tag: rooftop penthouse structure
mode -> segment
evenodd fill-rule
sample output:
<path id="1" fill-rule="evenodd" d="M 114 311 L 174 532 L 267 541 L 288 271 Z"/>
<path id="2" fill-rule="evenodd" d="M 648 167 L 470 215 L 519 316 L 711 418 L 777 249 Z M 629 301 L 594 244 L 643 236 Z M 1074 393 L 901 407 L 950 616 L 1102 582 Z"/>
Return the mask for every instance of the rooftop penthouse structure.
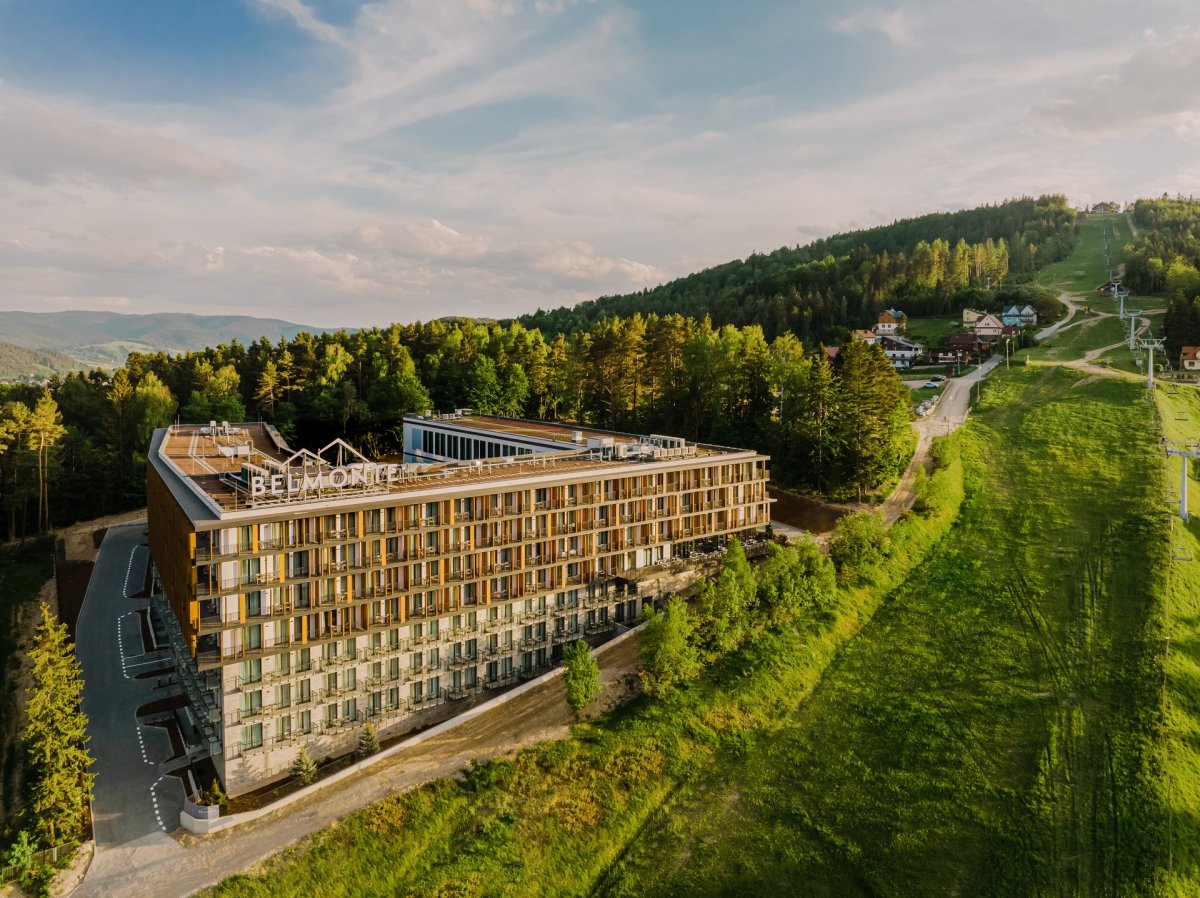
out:
<path id="1" fill-rule="evenodd" d="M 149 450 L 147 485 L 150 546 L 163 613 L 186 696 L 229 795 L 243 794 L 287 776 L 302 744 L 318 759 L 353 752 L 361 726 L 370 719 L 384 737 L 423 725 L 429 709 L 535 676 L 560 661 L 565 644 L 580 637 L 596 644 L 637 618 L 643 607 L 635 579 L 646 569 L 766 528 L 769 519 L 767 458 L 751 450 L 699 445 L 676 438 L 612 433 L 550 423 L 473 415 L 466 410 L 450 415 L 408 415 L 404 422 L 405 460 L 370 461 L 340 439 L 318 451 L 292 450 L 272 426 L 258 423 L 182 425 L 156 430 Z"/>

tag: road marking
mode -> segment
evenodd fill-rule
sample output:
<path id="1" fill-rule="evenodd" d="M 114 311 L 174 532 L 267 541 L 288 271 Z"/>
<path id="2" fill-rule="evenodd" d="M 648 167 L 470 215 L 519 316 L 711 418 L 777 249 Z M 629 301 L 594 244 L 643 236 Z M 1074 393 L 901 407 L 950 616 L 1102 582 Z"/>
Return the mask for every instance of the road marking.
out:
<path id="1" fill-rule="evenodd" d="M 116 622 L 116 632 L 117 642 L 121 666 L 123 676 L 127 680 L 133 680 L 128 671 L 128 658 L 133 657 L 141 657 L 146 653 L 140 652 L 136 655 L 127 655 L 125 648 L 122 629 L 123 623 L 126 619 L 132 616 L 137 616 L 137 612 L 130 611 L 118 618 Z"/>
<path id="2" fill-rule="evenodd" d="M 140 545 L 136 545 L 131 549 L 130 556 L 124 581 L 124 598 L 130 598 L 129 589 L 129 581 L 131 576 L 134 559 L 138 550 L 146 547 Z"/>
<path id="3" fill-rule="evenodd" d="M 163 820 L 162 813 L 159 807 L 158 797 L 154 790 L 169 774 L 162 774 L 150 787 L 150 793 L 154 809 L 155 816 L 159 826 L 165 834 L 169 831 Z"/>

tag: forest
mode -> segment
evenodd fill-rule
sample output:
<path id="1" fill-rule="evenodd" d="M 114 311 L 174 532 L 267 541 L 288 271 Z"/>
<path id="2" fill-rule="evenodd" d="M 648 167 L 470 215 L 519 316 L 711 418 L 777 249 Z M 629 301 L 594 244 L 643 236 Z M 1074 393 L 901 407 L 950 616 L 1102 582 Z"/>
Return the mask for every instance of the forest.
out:
<path id="1" fill-rule="evenodd" d="M 807 344 L 840 342 L 847 329 L 871 326 L 881 310 L 896 303 L 911 316 L 941 315 L 985 304 L 989 285 L 1022 281 L 1043 265 L 1065 258 L 1073 251 L 1076 239 L 1076 214 L 1063 195 L 1028 197 L 962 211 L 927 215 L 876 228 L 826 238 L 802 247 L 787 247 L 720 265 L 649 290 L 621 296 L 611 296 L 522 317 L 520 323 L 547 333 L 584 331 L 606 317 L 625 317 L 636 312 L 710 317 L 715 326 L 759 324 L 769 340 L 789 331 Z"/>
<path id="2" fill-rule="evenodd" d="M 1200 345 L 1200 200 L 1192 198 L 1164 198 L 1137 201 L 1132 209 L 1133 220 L 1142 233 L 1135 243 L 1125 248 L 1125 283 L 1133 293 L 1165 296 L 1168 302 L 1163 327 L 1168 358 L 1177 359 L 1183 345 Z"/>
<path id="3" fill-rule="evenodd" d="M 831 495 L 848 496 L 874 489 L 902 469 L 911 451 L 907 390 L 879 349 L 860 343 L 846 345 L 834 364 L 825 352 L 809 353 L 793 334 L 767 341 L 758 325 L 715 328 L 706 320 L 638 315 L 605 320 L 590 330 L 547 342 L 539 331 L 512 324 L 437 321 L 315 336 L 303 332 L 291 341 L 224 344 L 198 353 L 134 355 L 116 372 L 77 373 L 51 381 L 48 389 L 21 385 L 0 386 L 0 480 L 6 533 L 11 537 L 140 505 L 144 500 L 145 455 L 153 429 L 175 421 L 264 420 L 274 423 L 295 446 L 315 446 L 342 435 L 376 458 L 400 453 L 404 413 L 468 407 L 484 413 L 578 421 L 618 430 L 673 433 L 703 442 L 752 447 L 774 454 L 775 479 Z"/>
<path id="4" fill-rule="evenodd" d="M 938 213 L 729 263 L 651 290 L 506 322 L 447 319 L 244 343 L 236 340 L 191 353 L 131 353 L 123 367 L 54 377 L 47 386 L 0 385 L 0 511 L 8 538 L 142 505 L 144 501 L 145 454 L 152 431 L 173 421 L 262 420 L 274 423 L 295 447 L 320 445 L 340 435 L 377 458 L 400 453 L 404 413 L 461 408 L 502 415 L 576 421 L 607 429 L 675 434 L 695 441 L 750 447 L 772 455 L 774 481 L 837 499 L 861 496 L 881 487 L 902 470 L 912 452 L 908 391 L 879 350 L 851 342 L 831 361 L 822 344 L 843 343 L 849 328 L 873 324 L 880 308 L 899 303 L 910 316 L 944 313 L 972 304 L 987 308 L 998 299 L 987 284 L 1020 281 L 1032 270 L 1069 252 L 1075 241 L 1075 214 L 1062 196 L 1043 196 L 951 213 Z"/>

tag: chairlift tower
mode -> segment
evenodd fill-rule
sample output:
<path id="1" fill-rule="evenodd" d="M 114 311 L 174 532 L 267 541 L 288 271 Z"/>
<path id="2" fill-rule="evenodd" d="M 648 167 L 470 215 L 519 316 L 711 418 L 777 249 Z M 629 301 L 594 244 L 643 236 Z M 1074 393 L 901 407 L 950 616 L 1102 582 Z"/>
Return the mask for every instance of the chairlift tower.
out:
<path id="1" fill-rule="evenodd" d="M 1124 320 L 1126 314 L 1124 302 L 1129 295 L 1128 291 L 1121 290 L 1119 286 L 1115 288 L 1113 296 L 1114 295 L 1117 299 L 1119 303 L 1119 320 Z"/>
<path id="2" fill-rule="evenodd" d="M 1181 481 L 1179 495 L 1178 515 L 1185 523 L 1189 521 L 1187 495 L 1188 497 L 1188 473 L 1189 459 L 1200 457 L 1200 441 L 1173 445 L 1167 444 L 1166 451 L 1167 456 L 1178 456 L 1181 460 Z"/>
<path id="3" fill-rule="evenodd" d="M 1152 338 L 1148 339 L 1138 339 L 1137 344 L 1138 348 L 1148 351 L 1147 366 L 1147 389 L 1152 391 L 1154 388 L 1154 354 L 1156 350 L 1160 351 L 1164 351 L 1164 343 L 1162 338 Z"/>
<path id="4" fill-rule="evenodd" d="M 1136 340 L 1136 335 L 1137 325 L 1141 311 L 1137 310 L 1129 309 L 1125 313 L 1129 320 L 1129 332 L 1128 343 L 1130 351 L 1134 351 L 1137 347 Z"/>

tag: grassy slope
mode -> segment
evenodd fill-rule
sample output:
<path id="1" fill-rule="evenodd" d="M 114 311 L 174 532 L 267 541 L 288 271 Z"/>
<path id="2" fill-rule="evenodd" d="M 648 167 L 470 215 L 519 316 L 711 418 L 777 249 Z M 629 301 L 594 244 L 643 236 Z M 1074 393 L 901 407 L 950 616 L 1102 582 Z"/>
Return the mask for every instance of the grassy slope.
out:
<path id="1" fill-rule="evenodd" d="M 1064 370 L 1030 369 L 998 377 L 985 391 L 982 408 L 961 437 L 968 484 L 966 504 L 952 534 L 886 605 L 779 733 L 733 768 L 730 783 L 708 783 L 678 801 L 672 825 L 649 838 L 627 864 L 619 892 L 626 894 L 732 894 L 757 887 L 799 896 L 1104 894 L 1137 889 L 1153 869 L 1159 825 L 1146 777 L 1153 713 L 1144 666 L 1153 653 L 1154 608 L 1149 564 L 1162 547 L 1161 518 L 1152 516 L 1158 485 L 1139 474 L 1155 466 L 1151 412 L 1131 383 L 1101 382 L 1077 386 L 1082 377 Z"/>
<path id="2" fill-rule="evenodd" d="M 1168 596 L 1170 649 L 1166 665 L 1164 710 L 1166 714 L 1163 790 L 1165 802 L 1170 810 L 1171 852 L 1167 894 L 1180 898 L 1200 894 L 1200 493 L 1200 464 L 1194 462 L 1190 469 L 1189 502 L 1191 521 L 1172 520 L 1173 545 L 1180 550 L 1170 566 Z M 1160 409 L 1164 435 L 1173 440 L 1195 440 L 1200 433 L 1200 389 L 1164 387 L 1155 394 Z M 1178 496 L 1180 466 L 1177 457 L 1167 461 L 1167 485 Z"/>
<path id="3" fill-rule="evenodd" d="M 780 723 L 810 692 L 837 651 L 863 627 L 892 586 L 925 557 L 949 527 L 961 503 L 961 465 L 952 460 L 931 477 L 929 511 L 897 524 L 892 531 L 895 548 L 891 565 L 876 584 L 843 590 L 842 609 L 831 626 L 764 635 L 755 645 L 714 668 L 701 681 L 666 701 L 640 700 L 606 720 L 576 728 L 575 737 L 521 752 L 513 760 L 493 762 L 469 774 L 464 785 L 444 780 L 369 807 L 275 859 L 260 876 L 236 876 L 208 893 L 217 897 L 320 894 L 324 896 L 501 894 L 508 895 L 582 894 L 617 886 L 624 855 L 663 824 L 671 795 L 725 782 L 725 773 L 775 738 Z"/>

